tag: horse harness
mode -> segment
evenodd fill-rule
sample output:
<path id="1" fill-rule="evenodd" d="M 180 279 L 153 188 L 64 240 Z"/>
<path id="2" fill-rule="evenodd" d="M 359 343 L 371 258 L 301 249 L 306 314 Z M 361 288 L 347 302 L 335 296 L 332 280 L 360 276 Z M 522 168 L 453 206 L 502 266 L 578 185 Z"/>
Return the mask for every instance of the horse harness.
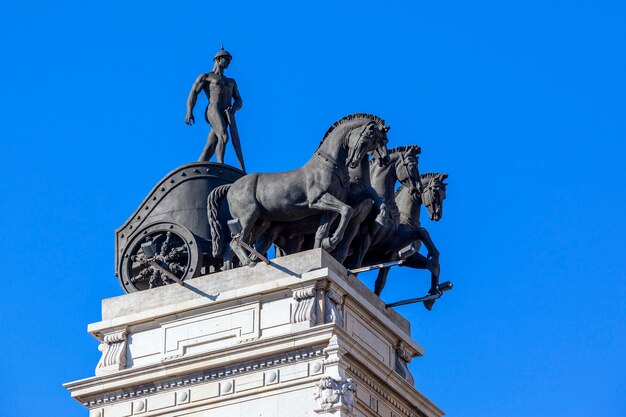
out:
<path id="1" fill-rule="evenodd" d="M 417 193 L 421 194 L 422 191 L 420 185 L 421 187 L 421 182 L 417 184 L 415 179 L 411 174 L 409 168 L 409 164 L 410 164 L 405 157 L 404 153 L 400 151 L 400 156 L 402 164 L 406 171 L 408 179 L 411 189 L 415 190 Z M 415 193 L 410 193 L 413 194 Z"/>
<path id="2" fill-rule="evenodd" d="M 333 173 L 338 177 L 342 185 L 342 186 L 346 187 L 350 180 L 349 173 L 347 167 L 338 165 L 330 156 L 324 154 L 319 150 L 313 155 L 320 163 L 328 168 L 331 168 Z"/>

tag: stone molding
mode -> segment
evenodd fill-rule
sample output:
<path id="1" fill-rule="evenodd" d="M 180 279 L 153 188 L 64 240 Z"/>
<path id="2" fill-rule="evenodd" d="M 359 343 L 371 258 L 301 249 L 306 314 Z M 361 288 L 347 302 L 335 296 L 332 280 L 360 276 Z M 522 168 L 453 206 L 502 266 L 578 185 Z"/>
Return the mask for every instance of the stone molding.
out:
<path id="1" fill-rule="evenodd" d="M 318 290 L 314 287 L 310 287 L 305 289 L 298 289 L 293 291 L 293 297 L 295 304 L 294 312 L 292 318 L 292 324 L 307 322 L 312 326 L 316 324 L 317 320 L 316 308 L 317 308 L 316 302 Z"/>
<path id="2" fill-rule="evenodd" d="M 381 385 L 370 378 L 354 365 L 350 365 L 349 369 L 351 373 L 373 391 L 377 394 L 384 400 L 393 406 L 402 415 L 406 417 L 413 417 L 415 416 L 414 412 L 413 412 L 404 406 L 388 394 L 387 390 L 383 389 Z"/>
<path id="3" fill-rule="evenodd" d="M 98 348 L 103 353 L 96 367 L 95 372 L 97 376 L 101 376 L 124 369 L 126 368 L 127 332 L 127 328 L 112 330 L 111 333 L 103 334 L 101 343 Z"/>
<path id="4" fill-rule="evenodd" d="M 393 310 L 389 310 L 354 277 L 346 273 L 325 252 L 313 251 L 282 258 L 280 268 L 260 264 L 251 268 L 240 268 L 189 281 L 193 287 L 167 286 L 103 301 L 103 321 L 89 325 L 89 332 L 100 340 L 102 353 L 95 376 L 65 384 L 72 397 L 89 408 L 91 416 L 114 417 L 201 414 L 243 416 L 261 414 L 271 416 L 288 410 L 290 415 L 316 415 L 323 417 L 381 416 L 386 417 L 439 417 L 444 413 L 412 386 L 413 379 L 407 369 L 412 357 L 422 354 L 422 348 L 411 338 L 408 322 Z"/>
<path id="5" fill-rule="evenodd" d="M 318 402 L 320 408 L 314 411 L 318 413 L 333 411 L 343 408 L 349 413 L 353 411 L 356 400 L 356 391 L 357 387 L 355 382 L 350 377 L 344 380 L 340 379 L 336 379 L 324 375 L 316 385 L 315 390 L 314 397 Z"/>
<path id="6" fill-rule="evenodd" d="M 162 361 L 172 360 L 187 355 L 190 348 L 197 352 L 201 350 L 208 351 L 221 347 L 229 341 L 233 344 L 240 344 L 258 339 L 260 335 L 260 313 L 261 305 L 260 301 L 256 301 L 238 306 L 210 311 L 199 314 L 160 323 L 163 336 L 163 348 Z"/>
<path id="7" fill-rule="evenodd" d="M 410 384 L 413 385 L 414 383 L 414 379 L 408 367 L 408 365 L 416 354 L 408 345 L 400 341 L 396 349 L 396 358 L 395 371 Z"/>
<path id="8" fill-rule="evenodd" d="M 343 309 L 343 297 L 338 293 L 328 288 L 325 295 L 326 306 L 325 323 L 335 323 L 342 328 L 344 326 Z"/>
<path id="9" fill-rule="evenodd" d="M 156 393 L 169 391 L 214 381 L 221 381 L 262 370 L 270 371 L 277 367 L 306 360 L 321 359 L 324 354 L 322 347 L 306 349 L 246 362 L 238 365 L 213 369 L 187 376 L 167 379 L 152 383 L 133 387 L 129 387 L 122 390 L 110 392 L 105 395 L 93 397 L 82 403 L 84 406 L 91 407 L 106 405 L 130 399 L 138 399 Z M 309 373 L 314 374 L 319 372 L 314 365 Z M 271 380 L 270 384 L 278 381 Z"/>

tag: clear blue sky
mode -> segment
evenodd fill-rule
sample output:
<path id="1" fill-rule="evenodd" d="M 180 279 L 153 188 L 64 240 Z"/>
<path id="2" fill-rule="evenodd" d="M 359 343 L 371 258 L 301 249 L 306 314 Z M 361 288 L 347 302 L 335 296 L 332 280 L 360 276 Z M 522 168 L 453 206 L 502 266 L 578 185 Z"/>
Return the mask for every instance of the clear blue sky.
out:
<path id="1" fill-rule="evenodd" d="M 419 144 L 423 148 L 420 170 L 449 172 L 448 198 L 441 223 L 423 220 L 441 251 L 442 277 L 457 284 L 429 313 L 417 305 L 397 309 L 411 320 L 413 337 L 425 347 L 426 355 L 412 364 L 416 387 L 452 416 L 561 417 L 626 415 L 626 268 L 624 260 L 626 229 L 626 53 L 626 3 L 615 1 L 550 1 L 326 2 L 173 2 L 155 1 L 61 2 L 26 1 L 3 4 L 0 13 L 0 137 L 2 142 L 0 196 L 0 253 L 4 253 L 0 306 L 0 370 L 5 387 L 0 406 L 3 417 L 48 416 L 87 416 L 60 384 L 92 375 L 99 356 L 97 342 L 86 333 L 86 324 L 100 320 L 100 299 L 123 294 L 113 272 L 113 230 L 124 222 L 155 183 L 171 169 L 198 158 L 208 130 L 198 111 L 195 127 L 184 125 L 186 95 L 197 74 L 210 70 L 212 57 L 222 41 L 234 57 L 227 74 L 237 79 L 244 103 L 238 119 L 248 171 L 278 171 L 300 167 L 311 155 L 328 126 L 347 113 L 373 112 L 389 122 L 391 145 Z M 387 301 L 424 294 L 429 284 L 426 273 L 395 269 L 382 296 Z M 230 146 L 226 159 L 235 162 Z"/>

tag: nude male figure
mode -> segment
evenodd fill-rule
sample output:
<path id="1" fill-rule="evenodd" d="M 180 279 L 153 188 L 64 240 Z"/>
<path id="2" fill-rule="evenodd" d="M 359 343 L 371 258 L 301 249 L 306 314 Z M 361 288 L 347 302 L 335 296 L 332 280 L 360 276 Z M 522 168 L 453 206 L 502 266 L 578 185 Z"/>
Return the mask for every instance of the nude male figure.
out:
<path id="1" fill-rule="evenodd" d="M 211 126 L 206 145 L 198 161 L 209 161 L 215 153 L 218 163 L 224 163 L 225 146 L 229 138 L 226 126 L 229 126 L 234 149 L 241 168 L 245 172 L 245 167 L 238 133 L 236 125 L 234 113 L 242 107 L 242 101 L 235 80 L 224 75 L 224 71 L 229 65 L 232 58 L 231 54 L 223 48 L 214 56 L 214 65 L 212 71 L 201 75 L 197 78 L 191 89 L 187 102 L 187 111 L 185 122 L 191 126 L 195 121 L 193 112 L 199 92 L 204 91 L 209 101 L 205 113 L 205 119 Z"/>

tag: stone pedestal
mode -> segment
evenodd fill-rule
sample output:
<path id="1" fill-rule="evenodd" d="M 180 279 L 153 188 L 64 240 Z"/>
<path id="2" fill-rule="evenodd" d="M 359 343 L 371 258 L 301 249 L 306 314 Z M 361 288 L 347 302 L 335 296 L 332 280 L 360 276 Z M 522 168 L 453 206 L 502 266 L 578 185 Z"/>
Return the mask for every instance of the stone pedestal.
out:
<path id="1" fill-rule="evenodd" d="M 358 416 L 410 417 L 443 415 L 442 411 L 413 387 L 413 379 L 407 367 L 413 357 L 422 355 L 422 347 L 410 338 L 409 323 L 392 310 L 385 309 L 383 303 L 355 277 L 347 274 L 345 268 L 322 250 L 314 250 L 273 260 L 273 265 L 259 264 L 253 268 L 245 267 L 193 279 L 181 286 L 175 284 L 104 300 L 101 322 L 89 325 L 88 331 L 101 342 L 102 355 L 93 377 L 65 384 L 73 397 L 88 408 L 90 417 L 163 416 L 289 417 Z"/>

